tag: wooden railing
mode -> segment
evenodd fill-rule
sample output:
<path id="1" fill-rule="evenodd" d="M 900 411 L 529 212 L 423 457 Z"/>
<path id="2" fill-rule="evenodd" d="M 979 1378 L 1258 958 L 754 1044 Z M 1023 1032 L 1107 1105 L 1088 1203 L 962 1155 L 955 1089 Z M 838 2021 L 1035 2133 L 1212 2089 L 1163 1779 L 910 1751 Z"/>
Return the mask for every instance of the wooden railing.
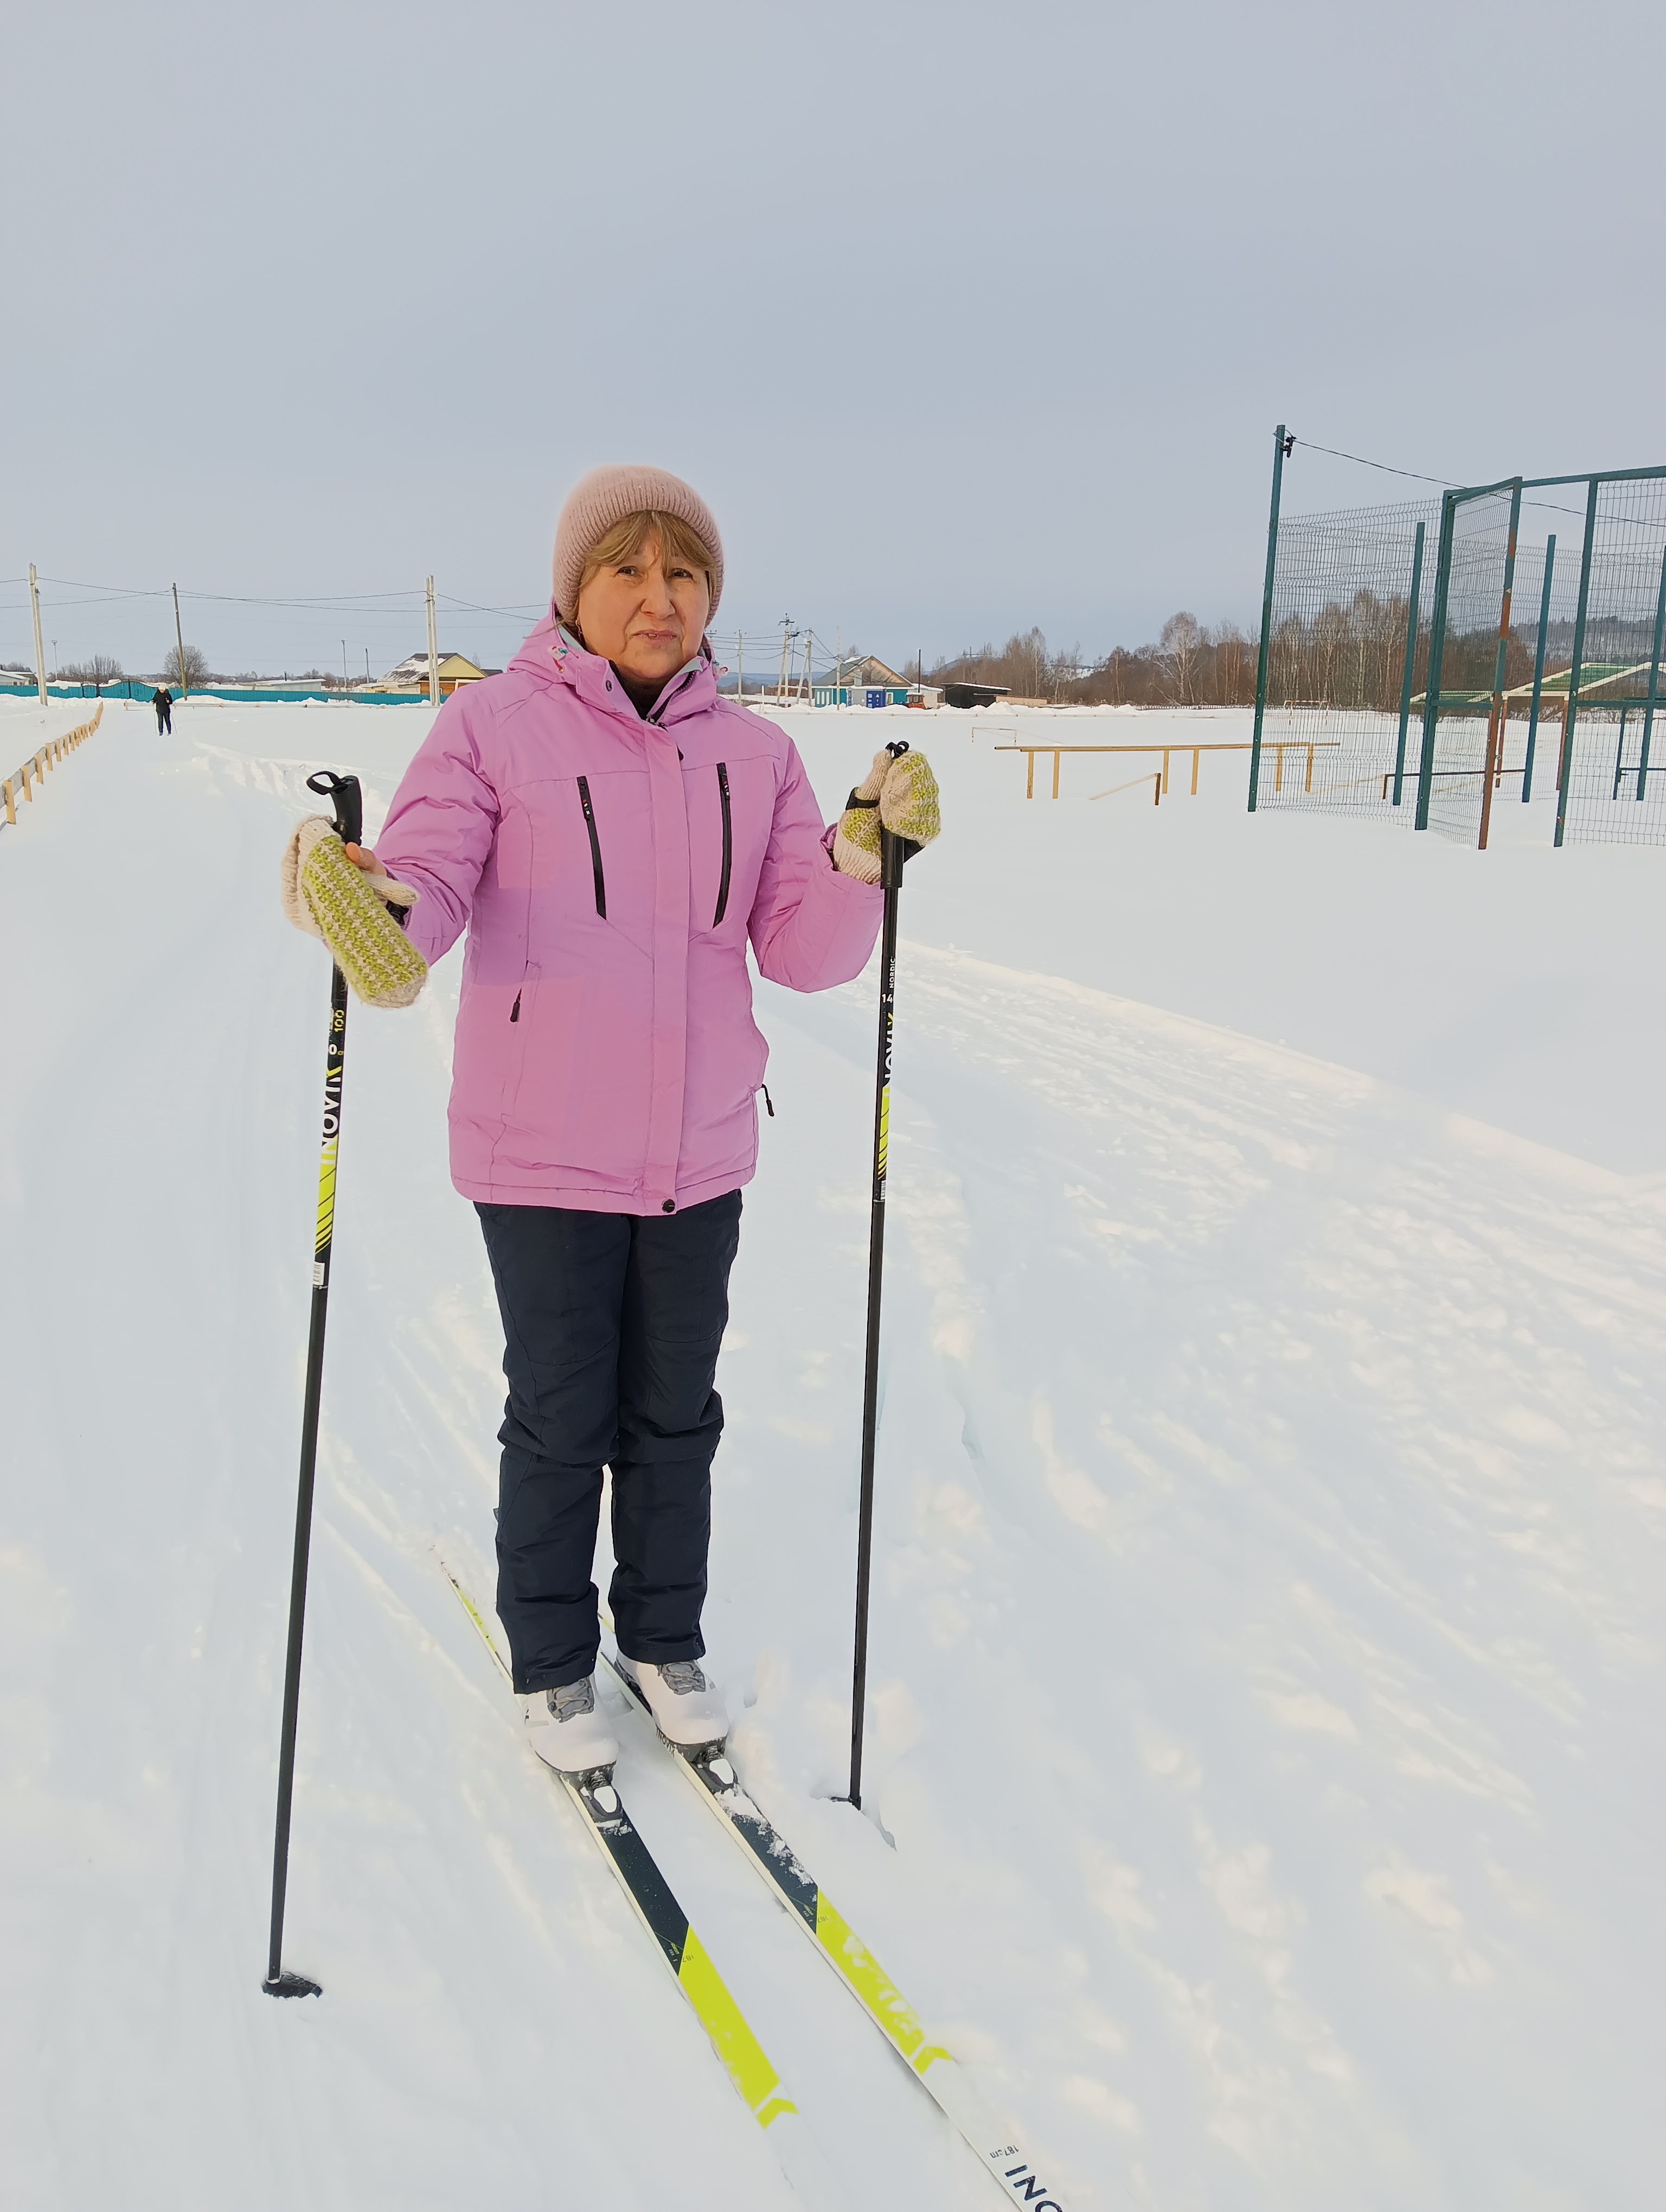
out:
<path id="1" fill-rule="evenodd" d="M 1061 757 L 1065 753 L 1161 755 L 1161 770 L 1152 772 L 1158 778 L 1157 801 L 1170 790 L 1170 758 L 1173 754 L 1191 755 L 1190 795 L 1197 796 L 1201 755 L 1251 750 L 1250 741 L 1194 743 L 1176 738 L 1144 744 L 1073 744 L 1013 738 L 1012 742 L 997 744 L 995 750 L 1024 753 L 1027 757 L 1025 799 L 1034 798 L 1036 756 L 1052 755 L 1052 798 L 1059 798 Z M 1274 788 L 1281 791 L 1284 775 L 1284 755 L 1287 750 L 1305 756 L 1305 789 L 1310 792 L 1315 750 L 1337 748 L 1341 741 L 1305 738 L 1264 740 L 1264 750 L 1276 755 Z M 1108 792 L 1093 797 L 1113 795 Z"/>
<path id="2" fill-rule="evenodd" d="M 1055 800 L 1059 796 L 1061 757 L 1065 753 L 1126 754 L 1161 755 L 1162 763 L 1158 799 L 1169 791 L 1171 753 L 1191 753 L 1191 794 L 1197 795 L 1200 755 L 1204 752 L 1249 751 L 1249 741 L 1229 743 L 1161 741 L 1147 744 L 1074 744 L 1015 738 L 1012 742 L 997 745 L 996 750 L 1021 752 L 1027 756 L 1026 799 L 1033 799 L 1037 754 L 1052 755 L 1052 796 Z"/>
<path id="3" fill-rule="evenodd" d="M 93 717 L 60 737 L 49 741 L 9 777 L 0 782 L 0 793 L 3 793 L 4 819 L 9 825 L 16 826 L 17 817 L 15 809 L 18 798 L 33 804 L 34 797 L 34 786 L 43 782 L 46 775 L 98 728 L 104 710 L 101 700 Z"/>

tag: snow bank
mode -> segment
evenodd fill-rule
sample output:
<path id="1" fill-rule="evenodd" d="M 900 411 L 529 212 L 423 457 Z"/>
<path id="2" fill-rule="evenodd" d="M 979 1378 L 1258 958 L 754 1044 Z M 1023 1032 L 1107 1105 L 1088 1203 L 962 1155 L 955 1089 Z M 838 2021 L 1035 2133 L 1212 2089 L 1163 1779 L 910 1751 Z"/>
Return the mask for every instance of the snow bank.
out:
<path id="1" fill-rule="evenodd" d="M 1021 766 L 955 716 L 909 717 L 938 761 L 949 832 L 908 874 L 899 1003 L 867 1821 L 828 1800 L 843 1781 L 872 1074 L 872 981 L 810 1001 L 761 988 L 775 1104 L 736 1276 L 708 1629 L 747 1782 L 899 1981 L 1083 2207 L 1644 2206 L 1662 2165 L 1651 2059 L 1660 2038 L 1660 1329 L 1666 1304 L 1656 1024 L 1614 950 L 1646 942 L 1662 855 L 1540 848 L 1538 811 L 1488 856 L 1355 823 L 1242 818 L 1240 756 L 1206 761 L 1200 799 L 1088 801 L 1096 764 L 1066 763 L 1066 799 L 1024 804 Z M 427 717 L 263 708 L 106 719 L 0 854 L 11 1049 L 0 1063 L 8 1454 L 0 1571 L 0 1849 L 10 1990 L 0 2059 L 10 2193 L 30 2206 L 328 2207 L 784 2204 L 779 2173 L 570 1811 L 530 1759 L 432 1547 L 488 1588 L 500 1347 L 477 1231 L 446 1180 L 443 1117 L 456 962 L 409 1015 L 353 1014 L 290 1911 L 289 1961 L 326 1984 L 322 2002 L 276 2006 L 259 1994 L 326 982 L 319 952 L 277 915 L 275 856 L 324 736 L 379 817 Z M 883 2171 L 890 2202 L 976 2208 L 989 2185 L 672 1775 L 628 1759 L 619 1781 L 723 1972 L 856 2195 Z M 801 740 L 830 805 L 860 769 L 864 725 L 815 716 Z"/>

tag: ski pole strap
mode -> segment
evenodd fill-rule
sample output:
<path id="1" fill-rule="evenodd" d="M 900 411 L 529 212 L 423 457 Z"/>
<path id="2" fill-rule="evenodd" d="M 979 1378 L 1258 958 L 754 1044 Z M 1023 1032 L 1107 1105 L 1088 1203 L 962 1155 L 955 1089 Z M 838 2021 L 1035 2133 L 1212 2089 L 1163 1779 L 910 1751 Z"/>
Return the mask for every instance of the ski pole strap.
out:
<path id="1" fill-rule="evenodd" d="M 865 799 L 860 796 L 856 789 L 853 788 L 846 802 L 846 811 L 852 809 L 871 810 L 878 807 L 879 803 L 879 798 Z"/>

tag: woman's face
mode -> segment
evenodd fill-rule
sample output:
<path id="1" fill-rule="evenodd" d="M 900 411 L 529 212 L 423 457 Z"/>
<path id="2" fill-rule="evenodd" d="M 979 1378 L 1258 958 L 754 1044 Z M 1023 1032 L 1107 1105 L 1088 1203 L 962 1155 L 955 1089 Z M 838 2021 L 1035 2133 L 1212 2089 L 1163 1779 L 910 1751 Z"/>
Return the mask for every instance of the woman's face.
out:
<path id="1" fill-rule="evenodd" d="M 709 590 L 705 573 L 673 557 L 668 564 L 662 561 L 659 533 L 651 532 L 638 551 L 598 571 L 581 588 L 575 613 L 587 649 L 614 664 L 625 675 L 645 683 L 666 680 L 696 653 L 709 613 Z"/>

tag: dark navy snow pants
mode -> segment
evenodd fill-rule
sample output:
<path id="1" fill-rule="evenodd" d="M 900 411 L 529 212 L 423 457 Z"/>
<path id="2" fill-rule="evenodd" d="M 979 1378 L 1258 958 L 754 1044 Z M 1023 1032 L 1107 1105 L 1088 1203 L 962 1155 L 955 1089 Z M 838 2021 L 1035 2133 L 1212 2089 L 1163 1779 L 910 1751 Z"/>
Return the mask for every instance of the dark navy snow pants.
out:
<path id="1" fill-rule="evenodd" d="M 616 1567 L 609 1595 L 619 1647 L 629 1658 L 660 1663 L 703 1656 L 700 1620 L 707 1586 L 711 1464 L 722 1429 L 722 1406 L 713 1381 L 727 1316 L 727 1279 L 739 1243 L 739 1191 L 666 1215 L 627 1216 L 536 1206 L 478 1204 L 505 1334 L 506 1403 L 497 1517 L 498 1612 L 510 1641 L 514 1686 L 522 1693 L 583 1680 L 596 1666 L 599 1634 L 593 1567 L 605 1462 L 612 1473 L 612 1528 Z"/>

